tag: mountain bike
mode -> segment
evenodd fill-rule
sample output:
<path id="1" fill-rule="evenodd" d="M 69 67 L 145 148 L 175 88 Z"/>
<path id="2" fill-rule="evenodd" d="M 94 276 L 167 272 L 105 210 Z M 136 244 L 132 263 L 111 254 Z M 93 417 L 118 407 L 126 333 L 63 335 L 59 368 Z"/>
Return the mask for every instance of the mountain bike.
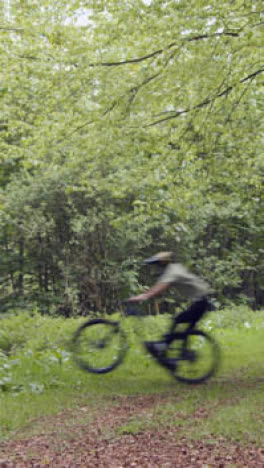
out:
<path id="1" fill-rule="evenodd" d="M 151 354 L 162 367 L 169 371 L 171 375 L 179 381 L 192 384 L 200 383 L 211 377 L 217 371 L 220 354 L 220 350 L 216 341 L 207 333 L 194 327 L 178 332 L 174 332 L 172 325 L 161 343 L 163 348 L 160 352 L 155 355 Z M 84 323 L 78 328 L 73 337 L 72 342 L 72 348 L 74 360 L 81 369 L 91 373 L 100 374 L 105 374 L 114 370 L 122 363 L 126 355 L 128 348 L 128 339 L 121 322 L 102 318 L 95 318 Z M 138 311 L 128 306 L 125 312 L 125 317 L 134 317 L 138 319 L 147 316 Z M 139 334 L 140 327 L 134 326 L 134 331 Z M 148 348 L 148 342 L 144 342 L 146 348 Z"/>

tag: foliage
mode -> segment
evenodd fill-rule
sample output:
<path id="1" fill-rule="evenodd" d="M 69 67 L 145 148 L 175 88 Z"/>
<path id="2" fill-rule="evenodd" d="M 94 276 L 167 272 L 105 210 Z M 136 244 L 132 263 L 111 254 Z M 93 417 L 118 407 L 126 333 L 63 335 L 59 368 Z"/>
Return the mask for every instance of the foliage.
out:
<path id="1" fill-rule="evenodd" d="M 1 254 L 0 277 L 1 306 L 3 311 L 15 303 L 36 303 L 48 312 L 55 310 L 65 315 L 100 310 L 115 311 L 121 298 L 140 289 L 147 283 L 146 274 L 139 272 L 137 265 L 144 255 L 166 247 L 177 251 L 179 257 L 213 284 L 222 302 L 227 298 L 259 307 L 264 301 L 261 273 L 263 266 L 263 47 L 263 11 L 261 1 L 249 2 L 217 0 L 206 1 L 141 0 L 122 2 L 118 0 L 97 1 L 61 0 L 56 3 L 46 0 L 41 6 L 36 2 L 8 2 L 0 32 L 2 40 L 0 59 L 2 73 L 0 133 L 0 244 Z"/>

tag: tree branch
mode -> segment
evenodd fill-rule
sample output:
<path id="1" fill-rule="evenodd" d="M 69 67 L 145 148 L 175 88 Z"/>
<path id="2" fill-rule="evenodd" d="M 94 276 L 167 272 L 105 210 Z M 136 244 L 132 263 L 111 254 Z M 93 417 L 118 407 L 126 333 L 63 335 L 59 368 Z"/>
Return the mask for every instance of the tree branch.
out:
<path id="1" fill-rule="evenodd" d="M 244 83 L 250 80 L 252 81 L 255 77 L 264 72 L 264 68 L 261 68 L 255 72 L 248 75 L 242 79 L 232 85 L 231 85 L 226 88 L 221 92 L 217 93 L 216 95 L 210 98 L 208 98 L 196 105 L 177 112 L 173 111 L 169 111 L 170 115 L 172 112 L 173 114 L 146 125 L 143 127 L 149 127 L 154 126 L 167 121 L 173 119 L 177 118 L 182 115 L 193 111 L 195 110 L 206 106 L 215 100 L 219 98 L 229 94 L 233 89 L 239 85 Z"/>
<path id="2" fill-rule="evenodd" d="M 137 58 L 134 58 L 121 61 L 111 62 L 103 62 L 93 63 L 89 64 L 89 67 L 114 67 L 126 65 L 139 63 L 144 61 L 155 57 L 160 55 L 181 43 L 196 42 L 205 39 L 209 39 L 215 37 L 227 36 L 234 37 L 239 37 L 240 34 L 238 32 L 226 31 L 210 34 L 203 34 L 183 39 L 180 39 L 171 43 L 167 46 L 145 55 Z M 41 58 L 33 56 L 19 55 L 17 56 L 23 59 L 36 60 L 42 60 Z M 79 63 L 70 63 L 70 62 L 65 65 L 71 65 L 77 67 Z M 20 29 L 10 29 L 11 30 L 23 32 L 23 29 L 19 30 Z M 0 28 L 1 29 L 9 29 L 7 28 Z"/>
<path id="3" fill-rule="evenodd" d="M 180 40 L 181 41 L 174 41 L 164 48 L 138 58 L 130 59 L 122 61 L 116 62 L 103 62 L 95 64 L 90 64 L 91 67 L 102 66 L 107 67 L 120 66 L 129 64 L 138 63 L 158 55 L 162 54 L 166 51 L 179 44 L 179 42 L 193 42 L 205 39 L 216 37 L 224 36 L 239 37 L 239 33 L 233 32 L 222 32 L 210 34 L 204 34 Z"/>
<path id="4" fill-rule="evenodd" d="M 25 59 L 36 61 L 41 61 L 41 58 L 33 56 L 28 56 L 24 55 L 14 54 L 16 56 L 20 58 Z"/>
<path id="5" fill-rule="evenodd" d="M 129 90 L 129 94 L 131 95 L 129 99 L 129 109 L 131 105 L 140 89 L 162 74 L 164 70 L 168 65 L 172 57 L 176 55 L 177 51 L 173 51 L 175 52 L 172 52 L 163 66 L 161 70 L 142 81 L 141 83 L 133 87 Z"/>

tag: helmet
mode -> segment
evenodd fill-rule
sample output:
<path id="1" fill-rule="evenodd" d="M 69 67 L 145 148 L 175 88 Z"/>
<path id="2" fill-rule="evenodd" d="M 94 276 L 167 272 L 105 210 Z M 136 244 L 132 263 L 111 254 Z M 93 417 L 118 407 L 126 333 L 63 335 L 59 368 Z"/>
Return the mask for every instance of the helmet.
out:
<path id="1" fill-rule="evenodd" d="M 172 262 L 174 258 L 174 256 L 173 252 L 169 251 L 165 251 L 167 252 L 160 252 L 149 258 L 144 260 L 143 264 L 166 264 Z"/>

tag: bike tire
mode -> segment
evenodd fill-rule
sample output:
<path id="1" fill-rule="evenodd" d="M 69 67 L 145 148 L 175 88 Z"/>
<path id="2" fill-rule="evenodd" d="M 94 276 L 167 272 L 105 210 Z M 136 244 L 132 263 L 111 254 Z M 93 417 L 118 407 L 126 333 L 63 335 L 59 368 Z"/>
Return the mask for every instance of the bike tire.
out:
<path id="1" fill-rule="evenodd" d="M 85 322 L 82 326 L 78 328 L 73 337 L 72 344 L 73 358 L 77 365 L 83 370 L 90 373 L 103 374 L 110 372 L 119 366 L 124 359 L 127 348 L 126 343 L 127 343 L 125 334 L 121 329 L 118 322 L 102 319 L 96 319 Z"/>
<path id="2" fill-rule="evenodd" d="M 180 339 L 176 337 L 170 343 L 166 352 L 166 356 L 170 361 L 175 359 L 176 366 L 171 372 L 178 381 L 191 384 L 198 384 L 203 382 L 213 376 L 218 368 L 220 360 L 220 348 L 214 339 L 206 333 L 200 330 L 189 330 L 184 337 Z M 207 356 L 205 356 L 205 349 L 207 352 Z"/>

